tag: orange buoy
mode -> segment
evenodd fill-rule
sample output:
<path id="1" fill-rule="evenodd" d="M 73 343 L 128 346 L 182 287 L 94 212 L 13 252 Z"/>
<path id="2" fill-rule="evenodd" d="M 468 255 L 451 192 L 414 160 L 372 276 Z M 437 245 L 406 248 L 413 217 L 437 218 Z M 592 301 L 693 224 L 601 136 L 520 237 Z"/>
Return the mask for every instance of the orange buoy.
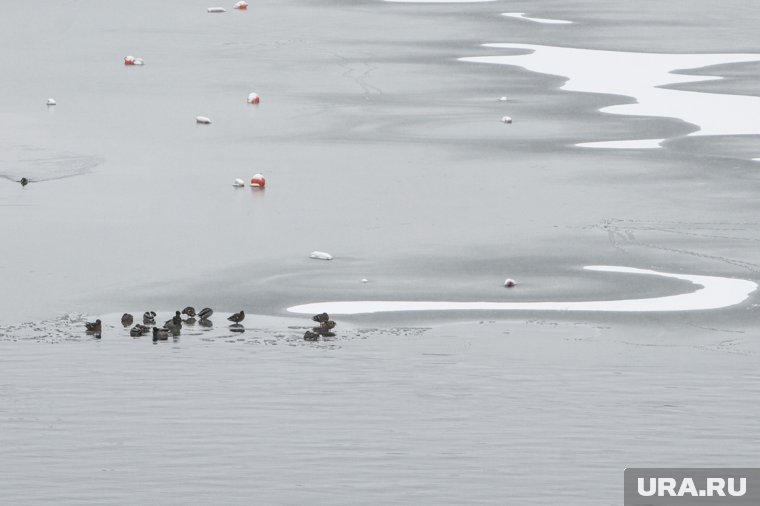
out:
<path id="1" fill-rule="evenodd" d="M 263 175 L 259 173 L 257 174 L 256 174 L 251 178 L 250 183 L 251 187 L 255 187 L 264 188 L 266 183 L 266 181 Z"/>
<path id="2" fill-rule="evenodd" d="M 247 103 L 252 104 L 259 104 L 260 102 L 260 97 L 258 94 L 254 93 L 250 93 L 247 99 Z"/>
<path id="3" fill-rule="evenodd" d="M 242 10 L 246 10 L 248 7 L 248 3 L 244 1 L 240 1 L 236 3 L 234 7 L 236 9 Z"/>

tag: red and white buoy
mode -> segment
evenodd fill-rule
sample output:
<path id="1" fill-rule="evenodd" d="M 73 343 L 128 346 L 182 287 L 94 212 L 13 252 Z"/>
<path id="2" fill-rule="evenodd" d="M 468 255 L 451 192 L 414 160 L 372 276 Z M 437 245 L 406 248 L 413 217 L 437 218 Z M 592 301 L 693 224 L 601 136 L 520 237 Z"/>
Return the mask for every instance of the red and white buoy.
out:
<path id="1" fill-rule="evenodd" d="M 515 286 L 516 284 L 516 283 L 513 279 L 509 278 L 507 278 L 504 283 L 504 286 L 508 288 L 511 288 Z"/>
<path id="2" fill-rule="evenodd" d="M 235 9 L 244 10 L 246 10 L 248 7 L 248 3 L 245 1 L 238 1 L 234 6 Z"/>
<path id="3" fill-rule="evenodd" d="M 129 56 L 124 57 L 124 65 L 143 65 L 144 63 L 143 59 L 141 58 L 137 58 L 131 55 Z"/>
<path id="4" fill-rule="evenodd" d="M 247 103 L 252 104 L 259 104 L 260 102 L 260 96 L 256 93 L 250 93 L 247 98 Z"/>
<path id="5" fill-rule="evenodd" d="M 259 173 L 257 173 L 251 178 L 250 182 L 250 186 L 253 187 L 264 188 L 266 183 L 266 181 L 263 175 Z"/>

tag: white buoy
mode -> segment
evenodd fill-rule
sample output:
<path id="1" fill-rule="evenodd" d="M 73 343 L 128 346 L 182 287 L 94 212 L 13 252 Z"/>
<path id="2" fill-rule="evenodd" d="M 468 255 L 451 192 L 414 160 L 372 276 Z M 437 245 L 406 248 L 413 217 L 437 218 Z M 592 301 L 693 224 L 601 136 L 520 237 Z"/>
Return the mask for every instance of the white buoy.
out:
<path id="1" fill-rule="evenodd" d="M 201 124 L 211 124 L 211 122 L 210 118 L 202 116 L 197 116 L 196 119 L 196 123 Z"/>
<path id="2" fill-rule="evenodd" d="M 516 284 L 516 283 L 513 279 L 509 278 L 507 278 L 504 283 L 504 286 L 508 288 L 511 288 L 515 286 Z"/>
<path id="3" fill-rule="evenodd" d="M 310 254 L 310 258 L 314 259 L 327 260 L 332 260 L 333 258 L 334 257 L 330 254 L 326 252 L 318 251 L 312 251 Z"/>
<path id="4" fill-rule="evenodd" d="M 48 106 L 54 106 L 57 104 L 55 100 L 52 98 L 48 98 L 46 104 Z"/>
<path id="5" fill-rule="evenodd" d="M 361 281 L 363 283 L 367 283 L 368 281 L 368 279 L 364 278 L 362 278 Z"/>
<path id="6" fill-rule="evenodd" d="M 243 187 L 245 186 L 245 182 L 241 179 L 238 178 L 234 180 L 233 185 L 235 187 Z"/>
<path id="7" fill-rule="evenodd" d="M 499 98 L 498 101 L 503 102 L 504 102 L 508 101 L 508 97 L 504 96 L 503 96 Z"/>
<path id="8" fill-rule="evenodd" d="M 512 122 L 512 118 L 508 116 L 503 116 L 500 121 L 506 124 L 511 124 Z"/>
<path id="9" fill-rule="evenodd" d="M 260 102 L 260 96 L 256 93 L 250 93 L 247 98 L 247 103 L 252 104 L 259 104 Z"/>
<path id="10" fill-rule="evenodd" d="M 227 10 L 222 7 L 209 7 L 211 8 L 207 8 L 207 12 L 210 13 L 222 13 L 227 12 L 225 11 Z"/>

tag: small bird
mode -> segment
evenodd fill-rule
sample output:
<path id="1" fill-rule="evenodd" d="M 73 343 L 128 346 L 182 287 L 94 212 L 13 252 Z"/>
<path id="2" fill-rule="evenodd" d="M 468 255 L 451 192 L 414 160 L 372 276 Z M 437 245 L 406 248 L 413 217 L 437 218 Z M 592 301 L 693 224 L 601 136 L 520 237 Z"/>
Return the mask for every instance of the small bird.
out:
<path id="1" fill-rule="evenodd" d="M 152 331 L 153 335 L 153 341 L 164 340 L 168 340 L 169 330 L 165 328 L 161 329 L 157 327 L 153 327 Z"/>
<path id="2" fill-rule="evenodd" d="M 98 319 L 94 322 L 85 322 L 86 330 L 89 332 L 96 332 L 100 333 L 101 329 L 101 321 L 102 320 Z"/>
<path id="3" fill-rule="evenodd" d="M 320 325 L 320 329 L 325 330 L 329 330 L 333 329 L 336 325 L 336 322 L 331 320 L 327 320 L 329 321 L 322 322 Z"/>
<path id="4" fill-rule="evenodd" d="M 130 329 L 130 336 L 135 337 L 139 337 L 143 335 L 142 329 L 140 325 L 139 324 Z"/>
<path id="5" fill-rule="evenodd" d="M 29 181 L 26 177 L 22 177 L 20 181 L 19 181 L 23 188 L 24 187 L 29 183 Z"/>
<path id="6" fill-rule="evenodd" d="M 207 319 L 213 314 L 213 310 L 210 308 L 206 307 L 199 312 L 198 315 L 201 320 L 205 320 Z"/>
<path id="7" fill-rule="evenodd" d="M 165 322 L 165 326 L 170 325 L 174 327 L 181 328 L 182 324 L 182 320 L 180 315 L 180 311 L 175 311 L 175 315 L 172 319 Z"/>
<path id="8" fill-rule="evenodd" d="M 143 318 L 143 323 L 146 325 L 154 325 L 155 323 L 155 319 L 156 313 L 153 311 L 148 311 L 144 313 Z"/>
<path id="9" fill-rule="evenodd" d="M 239 323 L 244 320 L 245 316 L 244 311 L 242 310 L 238 313 L 232 314 L 231 316 L 227 318 L 230 321 L 234 323 Z"/>
<path id="10" fill-rule="evenodd" d="M 316 315 L 315 314 L 312 318 L 313 321 L 321 323 L 326 322 L 329 320 L 329 316 L 326 312 Z"/>
<path id="11" fill-rule="evenodd" d="M 136 328 L 139 333 L 138 335 L 145 335 L 151 332 L 151 328 L 148 326 L 140 324 L 136 324 L 134 328 L 132 330 L 133 332 Z"/>
<path id="12" fill-rule="evenodd" d="M 196 316 L 195 308 L 191 306 L 188 306 L 182 310 L 182 314 L 183 314 L 191 318 Z"/>
<path id="13" fill-rule="evenodd" d="M 124 327 L 127 327 L 132 325 L 133 321 L 133 317 L 132 315 L 128 313 L 124 313 L 122 317 L 121 318 L 121 322 Z"/>
<path id="14" fill-rule="evenodd" d="M 319 334 L 307 330 L 302 338 L 306 341 L 318 341 L 319 339 Z"/>

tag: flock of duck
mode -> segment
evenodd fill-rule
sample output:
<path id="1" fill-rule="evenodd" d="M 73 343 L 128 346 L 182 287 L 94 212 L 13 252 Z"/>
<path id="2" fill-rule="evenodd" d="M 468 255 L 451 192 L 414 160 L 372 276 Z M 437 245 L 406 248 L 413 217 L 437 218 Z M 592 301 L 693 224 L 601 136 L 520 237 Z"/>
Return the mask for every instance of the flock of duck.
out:
<path id="1" fill-rule="evenodd" d="M 168 339 L 169 335 L 178 336 L 183 325 L 193 325 L 197 322 L 201 326 L 209 327 L 213 324 L 209 319 L 213 313 L 212 309 L 207 307 L 197 312 L 194 307 L 188 306 L 181 311 L 177 310 L 172 318 L 164 323 L 162 327 L 156 326 L 156 311 L 146 311 L 142 317 L 142 323 L 136 323 L 130 330 L 130 337 L 140 337 L 151 333 L 154 342 Z M 317 341 L 322 337 L 332 337 L 336 335 L 331 331 L 336 327 L 336 322 L 331 320 L 326 312 L 313 316 L 312 320 L 319 324 L 306 332 L 303 337 L 305 341 Z M 85 322 L 86 332 L 99 340 L 102 336 L 102 321 L 98 319 L 93 322 Z M 241 323 L 245 318 L 245 314 L 243 310 L 226 318 L 238 329 L 242 329 Z M 132 314 L 124 313 L 121 318 L 122 325 L 126 328 L 132 326 L 135 320 Z"/>

